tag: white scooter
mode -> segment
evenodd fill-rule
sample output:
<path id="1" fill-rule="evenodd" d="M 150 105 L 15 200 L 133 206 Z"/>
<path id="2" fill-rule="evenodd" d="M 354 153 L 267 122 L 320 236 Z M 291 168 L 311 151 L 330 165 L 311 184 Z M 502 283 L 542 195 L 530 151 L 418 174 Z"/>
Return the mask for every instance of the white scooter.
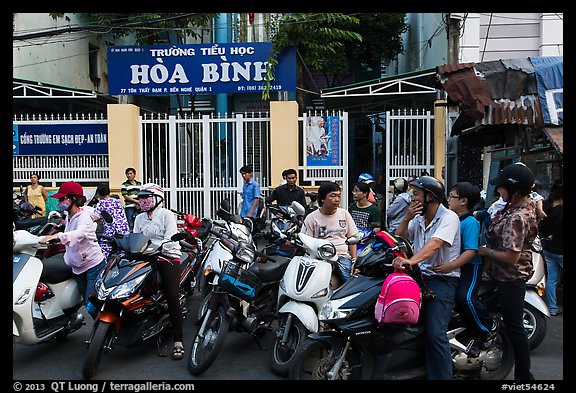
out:
<path id="1" fill-rule="evenodd" d="M 534 272 L 532 276 L 527 282 L 523 319 L 524 328 L 527 334 L 530 345 L 530 349 L 533 350 L 542 343 L 546 335 L 547 329 L 547 320 L 551 317 L 550 312 L 545 302 L 542 297 L 544 293 L 546 282 L 546 278 L 545 261 L 542 254 L 541 238 L 537 237 L 532 244 L 532 260 Z"/>
<path id="2" fill-rule="evenodd" d="M 48 247 L 39 243 L 40 237 L 23 230 L 14 230 L 13 235 L 13 342 L 28 345 L 36 344 L 53 338 L 60 339 L 77 330 L 84 324 L 84 316 L 77 311 L 83 306 L 83 296 L 79 289 L 74 275 L 71 270 L 64 262 L 62 258 L 49 258 L 44 261 L 35 256 L 40 247 Z"/>
<path id="3" fill-rule="evenodd" d="M 334 269 L 338 259 L 335 245 L 329 241 L 321 239 L 317 239 L 302 233 L 296 233 L 295 238 L 291 239 L 295 244 L 305 249 L 305 256 L 294 256 L 288 266 L 279 287 L 278 300 L 279 327 L 276 333 L 276 338 L 271 353 L 271 367 L 276 374 L 287 377 L 294 353 L 301 342 L 305 340 L 308 334 L 319 331 L 318 313 L 324 303 L 333 293 L 331 281 L 336 275 Z M 349 238 L 346 242 L 350 244 L 357 244 L 361 239 L 361 234 Z"/>

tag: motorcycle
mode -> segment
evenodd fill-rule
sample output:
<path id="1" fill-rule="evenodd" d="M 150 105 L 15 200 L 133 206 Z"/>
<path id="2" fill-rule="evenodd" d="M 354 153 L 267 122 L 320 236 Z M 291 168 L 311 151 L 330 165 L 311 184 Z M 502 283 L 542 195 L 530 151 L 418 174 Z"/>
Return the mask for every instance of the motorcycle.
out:
<path id="1" fill-rule="evenodd" d="M 425 346 L 425 326 L 421 321 L 408 327 L 400 324 L 385 324 L 379 325 L 375 317 L 375 306 L 386 277 L 394 271 L 392 263 L 396 256 L 404 254 L 409 257 L 412 252 L 408 242 L 401 238 L 389 236 L 392 241 L 374 241 L 359 255 L 355 266 L 361 272 L 354 275 L 325 302 L 318 317 L 325 328 L 322 332 L 313 333 L 297 348 L 289 375 L 291 379 L 374 379 L 401 380 L 426 379 L 424 350 Z M 454 379 L 502 380 L 509 374 L 513 367 L 514 361 L 511 343 L 501 323 L 493 344 L 486 348 L 482 345 L 476 333 L 468 327 L 464 314 L 455 307 L 447 332 L 452 354 Z M 494 316 L 498 316 L 495 306 L 496 296 L 494 289 L 487 288 L 480 296 L 485 300 Z"/>
<path id="2" fill-rule="evenodd" d="M 304 341 L 309 333 L 319 332 L 318 313 L 323 304 L 333 294 L 333 280 L 342 281 L 336 264 L 338 257 L 334 244 L 327 240 L 317 239 L 302 233 L 296 233 L 291 239 L 294 244 L 304 250 L 305 255 L 298 255 L 292 258 L 283 276 L 278 293 L 278 306 L 279 326 L 276 332 L 276 338 L 271 353 L 271 369 L 278 375 L 287 376 L 292 364 L 294 354 L 299 345 Z M 350 244 L 355 244 L 360 240 L 360 236 L 353 236 L 346 241 Z"/>
<path id="3" fill-rule="evenodd" d="M 116 345 L 128 348 L 139 346 L 155 337 L 159 356 L 165 356 L 165 336 L 170 324 L 170 320 L 166 296 L 161 287 L 159 274 L 156 268 L 157 258 L 161 257 L 163 245 L 169 241 L 156 246 L 143 233 L 130 233 L 126 235 L 99 236 L 112 244 L 112 250 L 106 266 L 97 278 L 94 291 L 89 298 L 92 303 L 99 311 L 96 317 L 90 334 L 87 340 L 88 352 L 82 366 L 82 374 L 85 379 L 91 379 L 99 366 L 102 354 L 111 351 Z M 180 283 L 180 301 L 184 318 L 187 317 L 186 303 L 191 295 L 190 284 L 191 269 L 188 253 L 182 253 Z M 171 237 L 170 241 L 180 241 L 187 235 L 183 233 L 176 233 Z M 105 210 L 100 214 L 108 223 L 113 219 Z M 123 251 L 122 257 L 117 254 L 118 249 Z"/>
<path id="4" fill-rule="evenodd" d="M 191 276 L 190 289 L 193 290 L 196 286 L 198 275 L 200 271 L 201 261 L 201 256 L 203 255 L 204 245 L 208 235 L 208 231 L 203 227 L 202 222 L 198 217 L 192 214 L 181 212 L 173 209 L 169 209 L 176 214 L 178 231 L 185 234 L 185 238 L 179 241 L 182 252 L 187 252 L 191 262 Z"/>
<path id="5" fill-rule="evenodd" d="M 256 338 L 257 344 L 261 347 L 258 338 L 272 330 L 272 323 L 277 319 L 276 302 L 279 282 L 291 258 L 277 255 L 273 258 L 266 254 L 257 250 L 253 244 L 236 236 L 230 229 L 224 226 L 211 225 L 215 223 L 205 217 L 205 225 L 216 238 L 218 245 L 218 257 L 206 265 L 205 274 L 210 274 L 211 265 L 217 260 L 221 265 L 220 273 L 214 275 L 209 283 L 212 288 L 201 308 L 201 315 L 197 322 L 200 327 L 195 334 L 189 354 L 188 369 L 191 374 L 199 375 L 209 368 L 215 360 L 223 346 L 228 331 L 247 332 Z"/>
<path id="6" fill-rule="evenodd" d="M 77 330 L 84 324 L 83 314 L 78 311 L 83 305 L 83 296 L 78 287 L 76 279 L 70 267 L 65 264 L 63 258 L 46 259 L 42 260 L 38 255 L 47 250 L 50 245 L 42 245 L 38 243 L 43 236 L 37 236 L 25 230 L 14 230 L 13 235 L 13 342 L 26 345 L 32 345 L 53 339 L 60 340 Z"/>
<path id="7" fill-rule="evenodd" d="M 306 216 L 319 208 L 317 200 L 318 200 L 318 193 L 316 192 L 306 192 L 305 195 L 307 197 L 311 200 L 310 201 L 305 208 L 305 214 Z"/>
<path id="8" fill-rule="evenodd" d="M 198 311 L 198 319 L 200 319 L 205 310 L 209 292 L 214 288 L 210 283 L 217 282 L 225 262 L 230 256 L 230 252 L 219 240 L 218 236 L 210 235 L 210 231 L 206 230 L 206 237 L 204 250 L 201 256 L 197 285 L 201 299 Z M 229 200 L 223 199 L 220 204 L 216 214 L 221 219 L 213 221 L 206 218 L 202 219 L 203 227 L 206 228 L 206 225 L 217 226 L 224 229 L 237 239 L 244 241 L 255 246 L 252 234 L 252 220 L 243 220 L 239 215 L 231 213 L 231 206 Z"/>

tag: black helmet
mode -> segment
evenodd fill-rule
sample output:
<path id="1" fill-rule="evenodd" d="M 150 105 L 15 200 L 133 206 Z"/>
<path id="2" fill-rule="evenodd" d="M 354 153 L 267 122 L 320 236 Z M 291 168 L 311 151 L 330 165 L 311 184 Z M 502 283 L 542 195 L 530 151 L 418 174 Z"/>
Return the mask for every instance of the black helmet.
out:
<path id="1" fill-rule="evenodd" d="M 423 190 L 431 193 L 438 202 L 442 203 L 445 199 L 445 189 L 443 184 L 437 179 L 431 176 L 421 176 L 414 179 L 409 185 Z"/>
<path id="2" fill-rule="evenodd" d="M 496 177 L 490 180 L 489 183 L 497 187 L 503 186 L 515 190 L 519 189 L 530 190 L 534 184 L 535 181 L 535 177 L 532 171 L 524 164 L 518 161 L 517 163 L 508 165 L 501 170 Z"/>

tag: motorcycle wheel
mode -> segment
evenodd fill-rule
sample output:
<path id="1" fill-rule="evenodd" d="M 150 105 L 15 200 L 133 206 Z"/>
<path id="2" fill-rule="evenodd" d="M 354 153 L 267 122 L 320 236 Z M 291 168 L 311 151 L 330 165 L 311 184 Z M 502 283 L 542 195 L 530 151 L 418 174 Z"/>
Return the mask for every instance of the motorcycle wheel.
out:
<path id="1" fill-rule="evenodd" d="M 285 345 L 280 345 L 281 337 L 277 337 L 274 343 L 271 353 L 271 368 L 274 373 L 280 376 L 288 376 L 290 367 L 296 351 L 299 345 L 306 339 L 309 332 L 297 318 L 293 318 Z M 287 316 L 282 319 L 281 326 L 285 328 Z"/>
<path id="2" fill-rule="evenodd" d="M 546 335 L 547 329 L 547 321 L 545 316 L 533 306 L 529 304 L 525 303 L 523 317 L 523 322 L 524 328 L 528 337 L 529 342 L 530 346 L 530 350 L 533 350 L 541 344 L 544 339 Z"/>
<path id="3" fill-rule="evenodd" d="M 289 378 L 295 380 L 326 380 L 330 379 L 327 374 L 336 362 L 339 354 L 334 353 L 329 343 L 308 338 L 300 344 L 293 357 L 293 362 L 289 371 Z M 335 379 L 338 380 L 357 380 L 363 378 L 362 372 L 363 372 L 362 356 L 351 346 L 348 351 L 340 371 Z"/>
<path id="4" fill-rule="evenodd" d="M 210 314 L 209 318 L 206 324 L 206 328 L 203 339 L 199 335 L 200 331 L 197 332 L 194 338 L 189 355 L 188 366 L 189 372 L 194 375 L 199 375 L 209 368 L 216 358 L 223 346 L 229 326 L 229 321 L 225 308 L 220 306 Z"/>
<path id="5" fill-rule="evenodd" d="M 112 324 L 105 322 L 99 322 L 95 329 L 96 329 L 91 343 L 88 349 L 88 353 L 83 363 L 82 372 L 83 378 L 88 380 L 93 377 L 100 363 L 102 353 L 103 353 L 107 344 L 111 342 L 115 333 Z"/>

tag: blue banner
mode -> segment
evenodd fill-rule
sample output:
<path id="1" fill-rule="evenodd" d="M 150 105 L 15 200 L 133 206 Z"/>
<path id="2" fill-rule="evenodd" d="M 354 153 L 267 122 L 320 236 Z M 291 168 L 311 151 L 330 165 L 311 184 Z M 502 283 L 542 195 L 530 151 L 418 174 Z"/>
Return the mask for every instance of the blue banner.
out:
<path id="1" fill-rule="evenodd" d="M 272 49 L 271 42 L 196 44 L 142 46 L 114 46 L 108 48 L 109 95 L 159 95 L 192 94 L 247 93 L 261 93 L 265 86 L 266 65 Z M 292 47 L 280 53 L 275 70 L 275 78 L 271 83 L 270 92 L 287 91 L 296 91 L 296 49 Z"/>
<path id="2" fill-rule="evenodd" d="M 81 155 L 90 154 L 108 154 L 108 128 L 107 124 L 65 124 L 13 125 L 13 155 L 66 155 L 77 154 Z"/>
<path id="3" fill-rule="evenodd" d="M 563 125 L 563 57 L 549 56 L 551 57 L 531 57 L 529 58 L 534 67 L 539 99 L 541 106 L 544 125 Z"/>
<path id="4" fill-rule="evenodd" d="M 306 138 L 307 149 L 306 153 L 308 166 L 340 166 L 340 152 L 341 148 L 340 141 L 340 116 L 334 116 L 324 117 L 318 116 L 307 117 Z"/>
<path id="5" fill-rule="evenodd" d="M 18 134 L 18 126 L 13 124 L 13 155 L 19 155 L 19 151 Z"/>

